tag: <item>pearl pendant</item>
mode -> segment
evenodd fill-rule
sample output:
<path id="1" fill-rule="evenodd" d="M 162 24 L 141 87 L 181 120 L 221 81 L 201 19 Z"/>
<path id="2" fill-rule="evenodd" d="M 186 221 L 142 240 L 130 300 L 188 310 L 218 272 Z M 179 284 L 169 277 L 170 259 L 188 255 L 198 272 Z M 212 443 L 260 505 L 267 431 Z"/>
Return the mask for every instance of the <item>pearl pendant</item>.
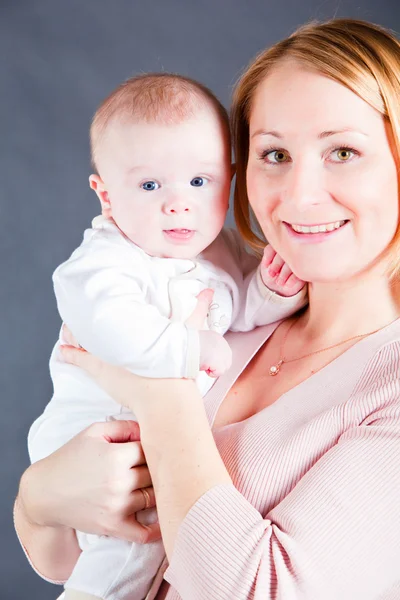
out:
<path id="1" fill-rule="evenodd" d="M 276 365 L 272 365 L 269 370 L 269 374 L 272 376 L 275 376 L 279 373 L 281 365 L 283 364 L 283 360 L 280 360 Z"/>

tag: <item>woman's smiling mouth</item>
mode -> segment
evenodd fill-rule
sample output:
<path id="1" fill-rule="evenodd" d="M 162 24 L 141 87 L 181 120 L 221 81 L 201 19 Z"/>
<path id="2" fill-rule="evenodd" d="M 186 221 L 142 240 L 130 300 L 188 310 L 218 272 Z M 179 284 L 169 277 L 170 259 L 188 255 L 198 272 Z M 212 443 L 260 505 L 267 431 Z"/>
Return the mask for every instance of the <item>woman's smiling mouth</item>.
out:
<path id="1" fill-rule="evenodd" d="M 282 222 L 291 237 L 306 242 L 312 242 L 316 243 L 329 239 L 333 236 L 338 233 L 339 230 L 343 230 L 350 220 L 346 219 L 345 220 L 341 220 L 320 224 L 307 225 L 295 223 L 289 223 L 285 221 Z"/>
<path id="2" fill-rule="evenodd" d="M 337 221 L 323 224 L 312 225 L 308 225 L 294 224 L 286 223 L 296 232 L 302 234 L 307 234 L 324 233 L 333 231 L 343 226 L 349 220 L 341 220 Z"/>

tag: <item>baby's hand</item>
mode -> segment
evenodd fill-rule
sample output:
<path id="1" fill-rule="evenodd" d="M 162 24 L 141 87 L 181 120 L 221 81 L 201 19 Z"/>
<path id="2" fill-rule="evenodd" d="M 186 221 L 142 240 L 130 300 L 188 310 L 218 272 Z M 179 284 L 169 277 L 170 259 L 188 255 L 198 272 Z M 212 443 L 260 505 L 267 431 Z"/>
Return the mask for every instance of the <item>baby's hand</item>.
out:
<path id="1" fill-rule="evenodd" d="M 264 254 L 261 263 L 261 277 L 266 287 L 282 296 L 286 296 L 287 297 L 296 295 L 304 286 L 305 282 L 297 278 L 293 273 L 290 268 L 277 253 L 273 250 L 272 246 L 268 244 L 264 249 Z"/>
<path id="2" fill-rule="evenodd" d="M 218 377 L 228 370 L 231 365 L 232 359 L 232 352 L 228 343 L 222 335 L 214 331 L 209 331 L 199 330 L 200 350 L 200 370 L 205 372 L 212 377 Z"/>

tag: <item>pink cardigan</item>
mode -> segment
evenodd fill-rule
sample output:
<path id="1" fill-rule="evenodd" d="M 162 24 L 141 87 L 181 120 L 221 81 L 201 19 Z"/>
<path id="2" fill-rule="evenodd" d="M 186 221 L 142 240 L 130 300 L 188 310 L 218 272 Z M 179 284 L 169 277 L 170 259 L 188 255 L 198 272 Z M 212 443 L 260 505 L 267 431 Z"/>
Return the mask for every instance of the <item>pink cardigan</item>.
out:
<path id="1" fill-rule="evenodd" d="M 400 319 L 381 331 L 359 342 L 323 369 L 282 396 L 273 404 L 246 420 L 214 430 L 215 440 L 234 484 L 217 486 L 208 492 L 192 507 L 181 526 L 171 563 L 164 575 L 170 586 L 164 582 L 158 594 L 159 579 L 149 596 L 169 600 L 400 600 Z M 275 326 L 271 324 L 248 333 L 227 334 L 233 349 L 234 362 L 229 372 L 218 380 L 205 399 L 207 414 L 212 424 L 222 399 L 252 357 L 271 334 Z"/>

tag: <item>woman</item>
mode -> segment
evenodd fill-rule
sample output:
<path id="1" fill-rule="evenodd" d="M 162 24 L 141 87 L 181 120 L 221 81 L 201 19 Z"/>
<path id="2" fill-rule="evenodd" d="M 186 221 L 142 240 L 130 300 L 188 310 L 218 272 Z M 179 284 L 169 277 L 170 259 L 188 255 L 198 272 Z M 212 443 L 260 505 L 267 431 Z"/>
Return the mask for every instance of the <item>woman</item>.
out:
<path id="1" fill-rule="evenodd" d="M 139 420 L 141 445 L 134 424 L 112 423 L 91 427 L 47 459 L 31 467 L 22 478 L 15 514 L 17 531 L 34 565 L 44 576 L 62 580 L 69 576 L 79 551 L 72 528 L 149 541 L 158 533 L 133 524 L 133 513 L 154 503 L 154 488 L 161 530 L 169 564 L 156 600 L 280 598 L 389 600 L 400 595 L 400 514 L 397 505 L 400 494 L 400 388 L 399 384 L 400 310 L 397 276 L 399 239 L 398 156 L 400 141 L 399 77 L 400 43 L 377 26 L 350 20 L 336 20 L 325 24 L 307 26 L 260 55 L 244 74 L 234 96 L 233 117 L 237 164 L 236 217 L 240 233 L 255 248 L 263 242 L 251 232 L 248 202 L 263 233 L 299 278 L 309 281 L 309 307 L 294 318 L 244 334 L 229 334 L 235 360 L 230 371 L 215 384 L 203 403 L 192 381 L 144 379 L 103 363 L 78 348 L 65 347 L 65 359 L 86 369 L 116 400 L 132 409 Z"/>

